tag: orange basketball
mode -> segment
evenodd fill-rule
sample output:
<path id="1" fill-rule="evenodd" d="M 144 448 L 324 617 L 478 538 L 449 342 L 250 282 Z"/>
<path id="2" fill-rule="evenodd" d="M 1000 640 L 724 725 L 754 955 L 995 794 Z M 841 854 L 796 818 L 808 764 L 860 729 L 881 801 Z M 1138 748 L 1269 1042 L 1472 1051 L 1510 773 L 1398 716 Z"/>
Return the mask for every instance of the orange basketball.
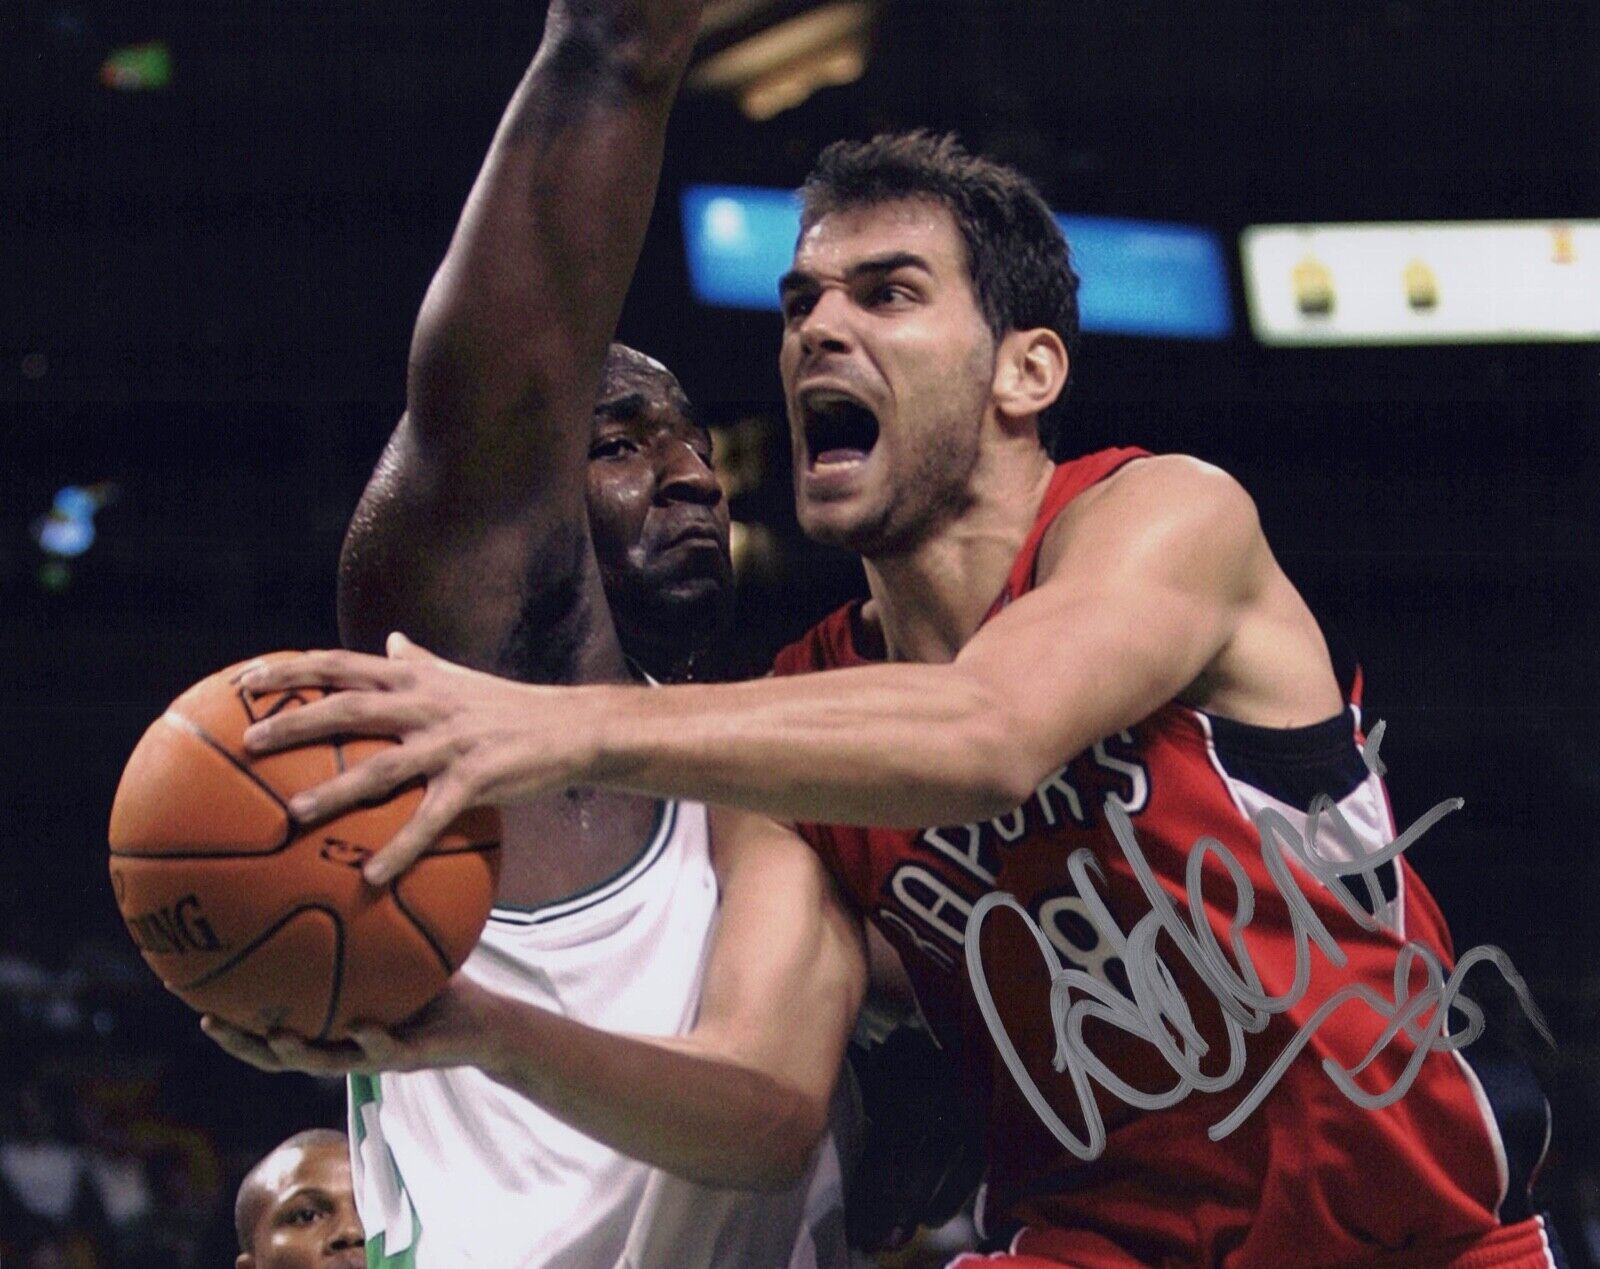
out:
<path id="1" fill-rule="evenodd" d="M 385 802 L 308 829 L 292 822 L 285 805 L 294 794 L 327 779 L 393 741 L 364 738 L 310 745 L 262 757 L 247 756 L 240 737 L 250 723 L 327 694 L 321 690 L 253 696 L 233 682 L 244 664 L 215 673 L 181 695 L 145 733 L 128 761 L 115 796 L 110 825 L 110 874 L 120 912 L 142 955 L 169 988 L 194 1008 L 257 1033 L 284 1029 L 312 1039 L 340 1039 L 353 1023 L 394 1024 L 435 996 L 479 939 L 493 901 L 499 864 L 499 821 L 493 809 L 463 815 L 413 867 L 381 890 L 365 883 L 360 865 L 388 841 L 419 804 L 423 790 L 411 785 Z"/>

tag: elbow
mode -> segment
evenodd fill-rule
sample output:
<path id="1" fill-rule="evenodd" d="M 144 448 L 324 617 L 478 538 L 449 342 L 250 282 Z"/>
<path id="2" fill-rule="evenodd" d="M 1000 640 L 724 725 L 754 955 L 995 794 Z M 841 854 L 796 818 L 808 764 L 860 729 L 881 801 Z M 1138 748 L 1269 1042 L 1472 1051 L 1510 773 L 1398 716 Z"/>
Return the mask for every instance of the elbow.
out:
<path id="1" fill-rule="evenodd" d="M 1004 708 L 989 701 L 974 716 L 974 721 L 965 730 L 964 754 L 966 803 L 962 820 L 968 822 L 982 821 L 1009 814 L 1030 797 L 1045 774 L 1029 751 L 1023 731 Z"/>
<path id="2" fill-rule="evenodd" d="M 699 33 L 697 4 L 665 5 L 666 13 L 634 12 L 570 17 L 554 44 L 559 66 L 587 86 L 600 81 L 646 96 L 673 93 L 689 62 Z"/>
<path id="3" fill-rule="evenodd" d="M 619 80 L 631 90 L 643 96 L 668 95 L 674 93 L 689 63 L 696 41 L 698 27 L 690 26 L 683 29 L 653 36 L 636 38 L 612 57 Z"/>
<path id="4" fill-rule="evenodd" d="M 738 1188 L 767 1192 L 790 1190 L 807 1174 L 828 1122 L 827 1103 L 795 1091 L 785 1096 L 784 1105 L 751 1136 L 735 1177 L 728 1182 Z"/>

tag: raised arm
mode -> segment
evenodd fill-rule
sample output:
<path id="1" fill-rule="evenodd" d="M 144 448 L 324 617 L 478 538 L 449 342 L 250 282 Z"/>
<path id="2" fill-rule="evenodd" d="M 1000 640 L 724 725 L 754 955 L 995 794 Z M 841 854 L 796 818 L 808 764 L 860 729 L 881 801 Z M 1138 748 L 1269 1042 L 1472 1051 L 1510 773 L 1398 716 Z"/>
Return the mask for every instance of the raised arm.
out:
<path id="1" fill-rule="evenodd" d="M 406 409 L 351 525 L 341 565 L 339 618 L 347 644 L 376 649 L 389 629 L 406 628 L 456 647 L 474 640 L 454 630 L 439 631 L 465 571 L 489 583 L 488 603 L 502 620 L 530 560 L 548 561 L 557 574 L 572 574 L 585 552 L 584 468 L 599 372 L 639 254 L 655 193 L 669 108 L 694 42 L 702 0 L 552 0 L 540 49 L 505 111 L 446 253 L 421 306 L 410 351 Z"/>
<path id="2" fill-rule="evenodd" d="M 478 987 L 460 976 L 414 1022 L 396 1033 L 359 1032 L 356 1046 L 309 1046 L 287 1037 L 268 1042 L 208 1019 L 206 1031 L 233 1055 L 267 1070 L 299 1069 L 323 1074 L 473 1065 L 598 1141 L 700 1184 L 753 1189 L 787 1188 L 802 1174 L 827 1124 L 829 1103 L 867 980 L 860 923 L 845 910 L 819 860 L 792 832 L 756 815 L 714 811 L 711 837 L 722 898 L 697 1023 L 687 1036 L 663 1038 L 615 1035 Z"/>

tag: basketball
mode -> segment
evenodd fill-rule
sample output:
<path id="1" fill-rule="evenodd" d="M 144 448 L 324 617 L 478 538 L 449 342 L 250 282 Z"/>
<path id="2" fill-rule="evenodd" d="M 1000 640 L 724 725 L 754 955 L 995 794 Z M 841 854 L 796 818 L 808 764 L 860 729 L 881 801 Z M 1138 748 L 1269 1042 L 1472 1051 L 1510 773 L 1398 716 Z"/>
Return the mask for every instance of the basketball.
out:
<path id="1" fill-rule="evenodd" d="M 111 880 L 121 916 L 142 955 L 166 986 L 193 1008 L 257 1033 L 283 1029 L 313 1040 L 341 1039 L 353 1024 L 391 1025 L 408 1017 L 438 993 L 478 940 L 494 898 L 499 866 L 499 816 L 492 808 L 463 815 L 416 864 L 381 890 L 365 882 L 360 867 L 404 824 L 421 800 L 423 789 L 413 784 L 386 801 L 310 828 L 294 823 L 286 809 L 289 798 L 395 742 L 363 738 L 309 745 L 265 756 L 247 755 L 241 735 L 252 722 L 324 697 L 323 689 L 254 695 L 233 681 L 251 661 L 215 673 L 180 695 L 146 731 L 127 763 L 114 798 L 109 831 Z"/>

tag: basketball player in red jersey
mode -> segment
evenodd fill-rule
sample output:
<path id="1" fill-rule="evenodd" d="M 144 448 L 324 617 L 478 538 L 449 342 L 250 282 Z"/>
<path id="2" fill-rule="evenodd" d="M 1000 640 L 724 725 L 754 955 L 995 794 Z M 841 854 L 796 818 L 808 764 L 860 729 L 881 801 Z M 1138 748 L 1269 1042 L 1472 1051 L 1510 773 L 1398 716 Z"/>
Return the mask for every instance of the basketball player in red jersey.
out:
<path id="1" fill-rule="evenodd" d="M 987 1115 L 988 1173 L 978 1217 L 999 1262 L 1023 1266 L 1528 1266 L 1553 1264 L 1551 1243 L 1526 1194 L 1548 1134 L 1542 1099 L 1530 1129 L 1505 1111 L 1530 1088 L 1473 1072 L 1470 1052 L 1439 1043 L 1442 1010 L 1400 1011 L 1423 986 L 1423 952 L 1447 973 L 1455 957 L 1442 915 L 1403 857 L 1373 858 L 1398 835 L 1361 723 L 1359 674 L 1336 665 L 1314 618 L 1272 556 L 1247 493 L 1225 473 L 1188 458 L 1114 449 L 1066 460 L 1060 409 L 1076 330 L 1076 283 L 1060 233 L 1039 195 L 1013 171 L 967 155 L 950 141 L 919 134 L 830 147 L 805 186 L 801 239 L 782 287 L 785 321 L 780 361 L 795 456 L 797 512 L 809 534 L 862 555 L 872 598 L 835 613 L 779 658 L 773 680 L 706 687 L 536 689 L 467 674 L 395 639 L 389 661 L 320 653 L 260 672 L 263 686 L 325 683 L 358 689 L 260 727 L 251 739 L 266 749 L 348 729 L 403 736 L 401 749 L 305 795 L 296 812 L 319 817 L 423 774 L 430 801 L 368 871 L 391 877 L 459 810 L 574 784 L 701 796 L 799 820 L 858 908 L 899 950 L 926 1020 L 958 1056 Z M 1263 850 L 1259 822 L 1310 837 L 1308 853 Z M 1361 902 L 1318 859 L 1354 861 Z M 1132 936 L 1153 909 L 1167 932 L 1149 944 Z M 1051 993 L 1057 964 L 1076 972 L 1065 998 Z M 1129 1020 L 1128 992 L 1149 1010 Z"/>

